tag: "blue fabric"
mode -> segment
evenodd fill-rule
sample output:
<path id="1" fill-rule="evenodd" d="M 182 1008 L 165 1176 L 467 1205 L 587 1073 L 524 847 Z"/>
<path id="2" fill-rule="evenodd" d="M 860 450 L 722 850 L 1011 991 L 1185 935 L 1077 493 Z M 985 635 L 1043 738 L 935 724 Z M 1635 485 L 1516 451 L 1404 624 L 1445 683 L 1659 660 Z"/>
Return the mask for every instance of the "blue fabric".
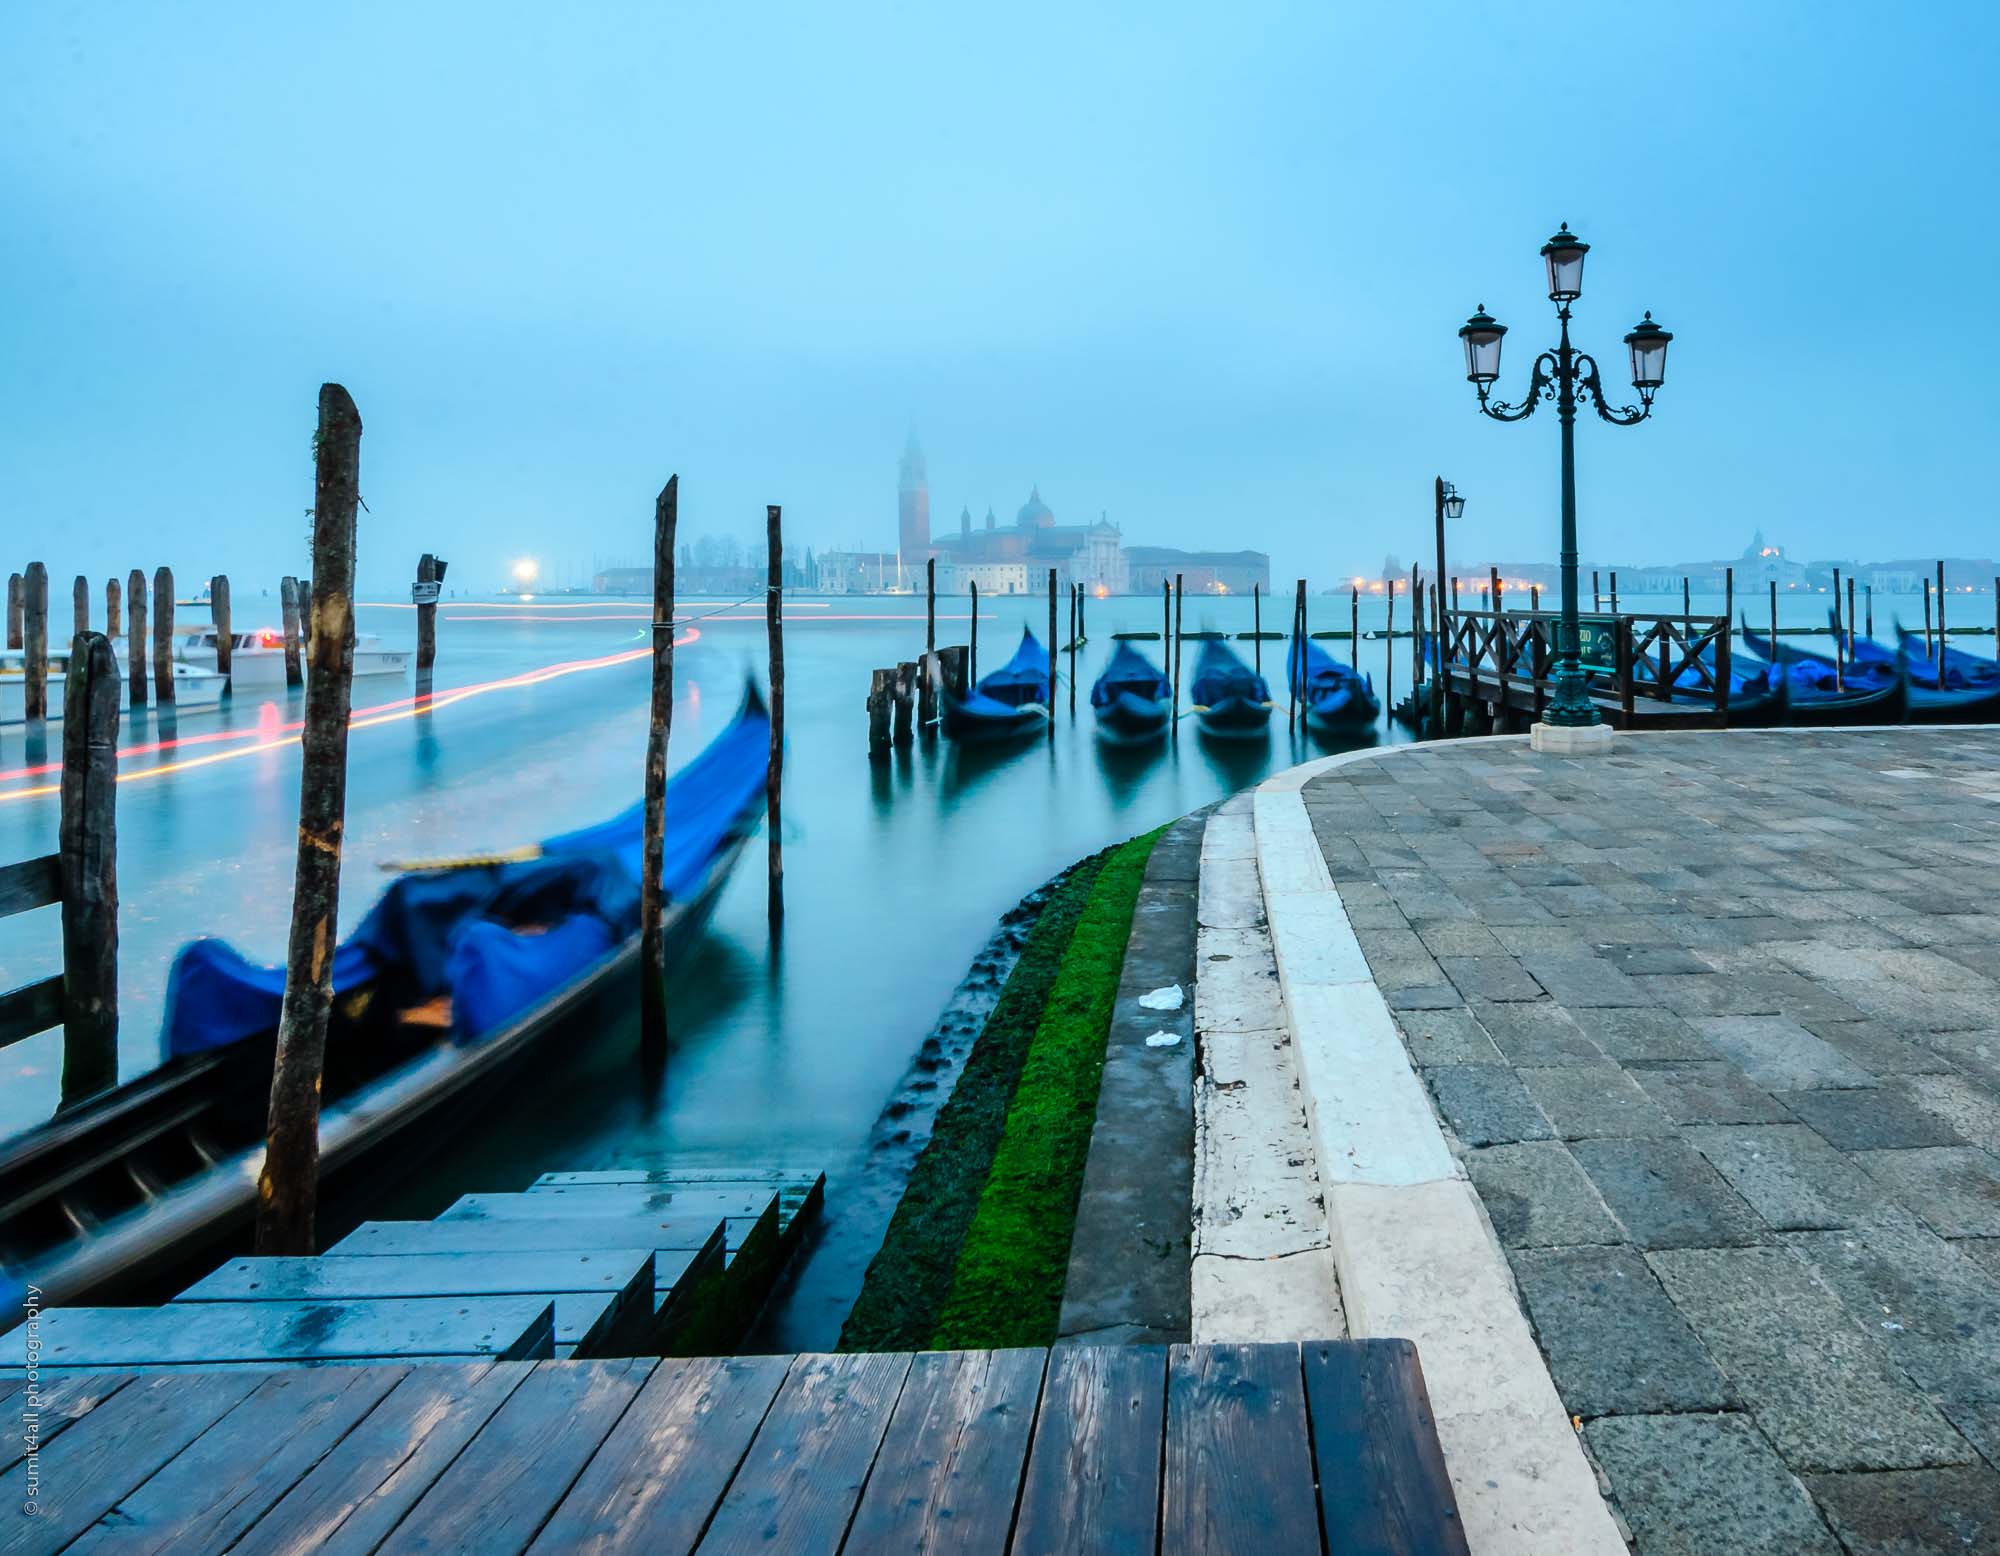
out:
<path id="1" fill-rule="evenodd" d="M 1254 703 L 1267 703 L 1272 700 L 1268 683 L 1220 640 L 1207 640 L 1203 645 L 1190 686 L 1190 697 L 1196 706 L 1215 706 L 1233 697 Z"/>
<path id="2" fill-rule="evenodd" d="M 1945 689 L 1987 688 L 2000 678 L 2000 664 L 1944 645 L 1944 685 Z M 1938 686 L 1938 668 L 1936 658 L 1923 653 L 1923 634 L 1905 629 L 1899 625 L 1897 629 L 1900 647 L 1908 656 L 1912 681 L 1932 687 Z"/>
<path id="3" fill-rule="evenodd" d="M 394 881 L 334 957 L 332 981 L 336 995 L 373 984 L 398 1006 L 449 995 L 460 1036 L 482 1036 L 560 987 L 638 929 L 643 843 L 643 803 L 600 825 L 548 839 L 539 858 L 522 862 L 407 874 Z M 703 886 L 715 857 L 763 808 L 770 725 L 754 690 L 733 725 L 668 780 L 662 881 L 669 899 L 684 898 Z M 220 939 L 204 938 L 182 947 L 170 973 L 162 1044 L 168 1057 L 215 1049 L 276 1030 L 284 992 L 284 969 L 253 964 Z M 516 929 L 548 926 L 540 933 L 518 934 Z"/>
<path id="4" fill-rule="evenodd" d="M 1107 708 L 1121 697 L 1152 701 L 1170 697 L 1172 692 L 1171 682 L 1128 642 L 1119 642 L 1105 669 L 1092 688 L 1089 699 L 1094 708 Z"/>
<path id="5" fill-rule="evenodd" d="M 980 696 L 1010 708 L 1049 701 L 1051 678 L 1048 654 L 1029 629 L 1024 628 L 1020 642 L 1012 658 L 1002 667 L 979 680 L 972 695 L 965 699 L 964 706 L 974 709 Z"/>
<path id="6" fill-rule="evenodd" d="M 1301 655 L 1304 662 L 1303 698 L 1309 710 L 1324 719 L 1371 718 L 1380 711 L 1372 689 L 1372 678 L 1338 662 L 1311 640 L 1294 637 L 1287 659 L 1288 677 L 1298 677 Z"/>

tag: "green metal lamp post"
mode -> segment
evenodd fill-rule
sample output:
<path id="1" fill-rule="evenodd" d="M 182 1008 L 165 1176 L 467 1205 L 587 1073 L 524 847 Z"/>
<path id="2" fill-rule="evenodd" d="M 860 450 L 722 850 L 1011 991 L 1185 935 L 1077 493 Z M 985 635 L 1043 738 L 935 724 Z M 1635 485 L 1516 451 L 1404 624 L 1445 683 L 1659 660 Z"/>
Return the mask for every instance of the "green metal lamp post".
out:
<path id="1" fill-rule="evenodd" d="M 1577 587 L 1578 553 L 1575 491 L 1574 424 L 1580 398 L 1587 397 L 1603 421 L 1620 426 L 1633 426 L 1649 417 L 1654 394 L 1663 383 L 1666 349 L 1673 335 L 1653 322 L 1650 314 L 1624 338 L 1641 404 L 1614 409 L 1607 403 L 1595 358 L 1573 347 L 1569 337 L 1570 304 L 1580 296 L 1583 260 L 1590 247 L 1564 225 L 1543 247 L 1551 300 L 1557 304 L 1559 344 L 1535 358 L 1528 393 L 1515 405 L 1489 401 L 1490 386 L 1498 379 L 1502 339 L 1507 329 L 1480 308 L 1458 332 L 1465 350 L 1468 379 L 1475 385 L 1481 412 L 1499 421 L 1522 421 L 1544 400 L 1554 400 L 1560 425 L 1561 548 L 1560 553 L 1561 618 L 1558 635 L 1554 693 L 1544 715 L 1547 725 L 1580 729 L 1600 722 L 1599 714 L 1587 695 L 1580 659 Z"/>

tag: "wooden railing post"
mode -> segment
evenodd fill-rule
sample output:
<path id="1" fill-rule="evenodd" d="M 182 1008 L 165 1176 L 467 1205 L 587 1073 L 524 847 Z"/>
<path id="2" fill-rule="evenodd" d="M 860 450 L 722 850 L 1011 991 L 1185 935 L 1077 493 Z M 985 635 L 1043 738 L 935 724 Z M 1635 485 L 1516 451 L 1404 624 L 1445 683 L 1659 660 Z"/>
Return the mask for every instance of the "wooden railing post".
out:
<path id="1" fill-rule="evenodd" d="M 1634 684 L 1634 651 L 1632 625 L 1629 619 L 1618 616 L 1615 633 L 1617 682 L 1624 728 L 1631 729 L 1634 714 L 1635 689 Z"/>
<path id="2" fill-rule="evenodd" d="M 299 585 L 296 577 L 284 576 L 280 584 L 280 605 L 284 644 L 286 684 L 288 688 L 300 686 L 303 680 L 301 661 L 301 615 Z"/>
<path id="3" fill-rule="evenodd" d="M 29 563 L 24 578 L 23 624 L 24 682 L 24 719 L 31 723 L 47 717 L 48 624 L 47 572 L 44 564 L 38 561 Z"/>
<path id="4" fill-rule="evenodd" d="M 673 683 L 675 534 L 677 526 L 678 473 L 670 478 L 655 500 L 654 585 L 649 733 L 645 764 L 641 899 L 641 1060 L 651 1066 L 664 1064 L 668 1041 L 664 925 L 664 836 L 666 775 L 672 711 Z"/>
<path id="5" fill-rule="evenodd" d="M 345 388 L 328 382 L 320 389 L 315 447 L 314 567 L 319 586 L 314 603 L 313 662 L 304 711 L 297 859 L 286 972 L 268 1114 L 266 1155 L 260 1179 L 255 1249 L 258 1254 L 305 1256 L 314 1252 L 319 1159 L 319 1120 L 325 1048 L 332 996 L 332 962 L 337 935 L 354 631 L 352 592 L 355 563 L 361 418 Z"/>
<path id="6" fill-rule="evenodd" d="M 172 569 L 162 565 L 155 570 L 152 586 L 153 598 L 153 665 L 156 704 L 163 711 L 173 708 L 176 700 L 173 680 L 175 599 Z"/>
<path id="7" fill-rule="evenodd" d="M 770 723 L 767 768 L 768 921 L 775 930 L 783 918 L 782 807 L 785 671 L 782 617 L 783 596 L 781 518 L 781 505 L 767 505 L 767 622 L 770 698 Z M 927 637 L 934 637 L 934 595 L 929 606 L 933 624 L 927 628 Z M 927 562 L 927 581 L 934 579 L 934 560 Z M 929 701 L 929 662 L 925 667 L 926 700 Z"/>
<path id="8" fill-rule="evenodd" d="M 131 569 L 127 581 L 128 607 L 128 653 L 127 674 L 130 706 L 136 709 L 147 707 L 150 675 L 149 670 L 148 591 L 145 575 L 140 569 Z"/>
<path id="9" fill-rule="evenodd" d="M 226 677 L 233 677 L 233 650 L 234 642 L 229 580 L 226 575 L 214 575 L 210 582 L 210 600 L 212 621 L 217 641 L 217 670 Z M 233 690 L 233 686 L 226 682 L 226 686 Z"/>
<path id="10" fill-rule="evenodd" d="M 59 835 L 63 953 L 64 1027 L 61 1101 L 65 1107 L 116 1085 L 118 1013 L 117 965 L 118 933 L 115 803 L 118 731 L 123 691 L 109 638 L 86 630 L 73 638 L 65 689 Z"/>

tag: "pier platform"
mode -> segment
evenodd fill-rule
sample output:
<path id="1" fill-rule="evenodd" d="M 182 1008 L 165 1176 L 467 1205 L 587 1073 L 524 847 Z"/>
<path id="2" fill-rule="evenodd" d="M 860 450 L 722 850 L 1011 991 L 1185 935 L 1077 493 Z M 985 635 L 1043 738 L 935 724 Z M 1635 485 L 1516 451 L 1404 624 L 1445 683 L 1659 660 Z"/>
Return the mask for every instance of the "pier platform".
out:
<path id="1" fill-rule="evenodd" d="M 1283 1331 L 1408 1336 L 1423 1356 L 1447 1463 L 1474 1552 L 2000 1552 L 2000 789 L 2000 729 L 1627 733 L 1608 757 L 1539 756 L 1519 737 L 1444 742 L 1325 758 L 1271 779 L 1208 822 L 1196 1034 L 1209 1074 L 1228 1080 L 1231 1138 L 1268 1147 L 1270 1166 L 1197 1191 L 1198 1214 L 1226 1211 L 1221 1240 L 1198 1228 L 1195 1340 L 1232 1321 Z M 1249 1228 L 1254 1258 L 1226 1262 L 1230 1299 L 1203 1313 L 1200 1254 Z"/>
<path id="2" fill-rule="evenodd" d="M 765 1550 L 800 1556 L 931 1550 L 1035 1556 L 1100 1552 L 1283 1556 L 1359 1551 L 1447 1556 L 1464 1551 L 1414 1354 L 1407 1344 L 1335 1342 L 1260 1346 L 1153 1346 L 418 1366 L 68 1377 L 43 1386 L 36 1517 L 22 1516 L 27 1470 L 11 1440 L 0 1452 L 0 1553 L 52 1551 L 102 1540 L 123 1549 L 255 1552 L 641 1552 L 656 1556 Z"/>

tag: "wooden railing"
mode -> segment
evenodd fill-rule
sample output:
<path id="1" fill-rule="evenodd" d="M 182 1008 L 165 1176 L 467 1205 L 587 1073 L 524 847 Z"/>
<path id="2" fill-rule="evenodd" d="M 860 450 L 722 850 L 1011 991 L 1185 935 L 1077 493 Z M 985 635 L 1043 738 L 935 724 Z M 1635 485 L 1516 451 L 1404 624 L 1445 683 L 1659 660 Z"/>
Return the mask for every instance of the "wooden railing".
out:
<path id="1" fill-rule="evenodd" d="M 1582 622 L 1583 660 L 1593 694 L 1615 698 L 1626 722 L 1632 721 L 1639 697 L 1665 702 L 1706 697 L 1719 727 L 1728 727 L 1731 644 L 1729 616 L 1590 614 Z M 1463 694 L 1510 708 L 1528 700 L 1539 720 L 1553 691 L 1559 612 L 1451 609 L 1444 612 L 1441 639 L 1445 671 L 1469 683 Z"/>

